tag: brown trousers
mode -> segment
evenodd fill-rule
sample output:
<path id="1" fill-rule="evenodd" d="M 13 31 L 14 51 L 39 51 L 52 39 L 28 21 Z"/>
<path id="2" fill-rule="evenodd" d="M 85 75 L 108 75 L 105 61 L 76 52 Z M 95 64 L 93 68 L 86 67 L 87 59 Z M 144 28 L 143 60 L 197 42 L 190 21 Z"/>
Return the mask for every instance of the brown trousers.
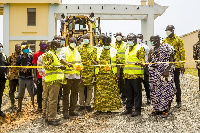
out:
<path id="1" fill-rule="evenodd" d="M 93 90 L 94 86 L 87 86 L 87 98 L 85 103 L 85 99 L 84 90 L 85 86 L 84 85 L 80 85 L 79 90 L 79 102 L 80 106 L 91 106 L 90 102 L 91 102 Z"/>
<path id="2" fill-rule="evenodd" d="M 48 94 L 47 95 L 48 90 L 47 92 L 47 86 L 45 82 L 45 80 L 42 80 L 43 91 L 42 98 L 43 99 L 42 102 L 42 107 L 43 113 L 47 114 L 49 113 L 45 111 L 47 111 L 47 102 L 48 98 L 47 100 Z"/>
<path id="3" fill-rule="evenodd" d="M 55 82 L 55 83 L 52 84 L 54 85 L 48 86 L 45 88 L 47 99 L 47 103 L 46 107 L 47 107 L 46 109 L 48 120 L 51 121 L 56 119 L 57 109 L 58 98 L 60 87 L 60 83 Z"/>
<path id="4" fill-rule="evenodd" d="M 72 112 L 76 109 L 78 96 L 78 92 L 80 83 L 80 79 L 67 79 L 67 84 L 65 85 L 63 85 L 63 115 L 68 115 L 68 109 L 70 113 L 71 112 Z M 71 90 L 70 101 L 70 103 L 69 102 L 69 96 Z M 70 105 L 69 107 L 69 103 Z"/>

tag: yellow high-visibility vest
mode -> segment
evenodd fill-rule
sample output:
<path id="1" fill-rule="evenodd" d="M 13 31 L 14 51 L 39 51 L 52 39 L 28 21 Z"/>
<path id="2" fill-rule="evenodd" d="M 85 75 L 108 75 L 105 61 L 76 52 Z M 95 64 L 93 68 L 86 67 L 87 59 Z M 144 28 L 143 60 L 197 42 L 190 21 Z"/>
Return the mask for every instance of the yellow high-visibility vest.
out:
<path id="1" fill-rule="evenodd" d="M 125 54 L 126 46 L 126 42 L 125 44 L 122 40 L 122 42 L 119 49 L 118 49 L 115 41 L 115 44 L 111 44 L 113 45 L 111 46 L 117 50 L 117 53 L 120 59 L 120 63 L 123 63 L 121 64 L 125 63 Z"/>
<path id="2" fill-rule="evenodd" d="M 60 69 L 58 69 L 53 71 L 45 70 L 45 82 L 49 82 L 59 80 L 64 80 L 64 74 L 62 70 Z M 61 65 L 60 61 L 57 56 L 58 55 L 56 55 L 51 51 L 49 50 L 47 54 L 52 54 L 53 58 L 53 63 L 50 65 L 56 66 L 60 66 Z"/>
<path id="3" fill-rule="evenodd" d="M 117 50 L 111 47 L 110 50 L 111 61 L 111 65 L 115 65 L 111 67 L 113 68 L 112 69 L 113 73 L 117 73 L 117 67 L 115 66 L 116 64 L 116 58 Z M 101 52 L 97 53 L 97 60 L 99 63 L 100 59 L 99 61 L 102 52 L 103 48 L 102 48 Z M 99 70 L 99 67 L 96 67 L 95 70 L 95 74 L 98 74 Z"/>
<path id="4" fill-rule="evenodd" d="M 136 62 L 140 62 L 140 61 L 137 57 L 137 51 L 143 46 L 141 46 L 138 44 L 135 45 L 137 46 L 134 46 L 133 50 L 129 52 L 129 46 L 126 50 L 125 55 L 125 64 L 134 64 Z M 144 74 L 144 68 L 138 65 L 125 65 L 124 69 L 124 73 L 129 74 L 142 74 L 140 75 Z"/>
<path id="5" fill-rule="evenodd" d="M 66 54 L 65 52 L 66 56 L 66 62 L 71 63 L 74 67 L 76 63 L 77 64 L 82 65 L 80 64 L 81 62 L 81 57 L 77 49 L 75 47 L 74 50 L 74 54 L 72 51 L 69 47 L 68 45 L 66 48 Z M 66 64 L 65 67 L 66 65 L 66 70 L 63 72 L 66 74 L 75 74 L 80 75 L 80 71 L 76 70 L 75 70 L 71 67 L 69 68 Z"/>

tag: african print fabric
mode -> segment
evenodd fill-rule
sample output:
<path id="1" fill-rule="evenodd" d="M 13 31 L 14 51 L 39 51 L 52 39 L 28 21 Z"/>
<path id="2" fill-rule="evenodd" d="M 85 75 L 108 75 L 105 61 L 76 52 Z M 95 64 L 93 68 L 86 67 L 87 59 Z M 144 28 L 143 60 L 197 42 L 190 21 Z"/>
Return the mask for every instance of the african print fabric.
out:
<path id="1" fill-rule="evenodd" d="M 184 61 L 185 61 L 186 56 L 185 54 L 185 50 L 183 40 L 179 37 L 174 34 L 175 35 L 171 38 L 168 37 L 164 39 L 162 43 L 167 43 L 171 45 L 176 51 L 175 55 L 174 59 L 175 57 L 175 62 Z M 176 63 L 175 66 L 177 68 L 184 67 L 184 63 Z"/>
<path id="2" fill-rule="evenodd" d="M 197 43 L 193 45 L 193 56 L 194 60 L 200 60 L 200 42 L 198 41 Z M 200 62 L 197 62 L 196 67 L 198 69 L 200 69 Z"/>
<path id="3" fill-rule="evenodd" d="M 110 70 L 105 70 L 105 67 L 100 67 L 99 74 L 98 72 L 96 83 L 96 94 L 94 106 L 95 110 L 100 111 L 109 111 L 118 110 L 121 106 L 121 101 L 118 88 L 118 84 L 116 80 L 116 76 L 117 75 L 113 74 L 112 69 Z M 105 65 L 106 64 L 110 64 L 111 59 L 110 54 L 110 50 L 106 50 L 104 48 L 101 54 L 100 59 L 101 64 Z"/>
<path id="4" fill-rule="evenodd" d="M 165 64 L 163 63 L 161 64 L 151 64 L 147 67 L 149 67 L 149 80 L 150 94 L 154 110 L 155 111 L 163 111 L 168 109 L 169 105 L 168 106 L 169 101 L 173 100 L 175 92 L 176 92 L 174 80 L 174 73 L 175 65 L 173 64 L 169 70 L 169 77 L 167 80 L 163 80 L 162 77 L 163 74 L 169 66 L 169 64 Z M 175 51 L 172 46 L 171 46 L 168 44 L 161 44 L 160 48 L 159 48 L 156 50 L 151 49 L 149 54 L 150 54 L 151 59 L 150 63 L 159 62 L 169 62 L 170 58 L 170 56 L 173 56 L 174 58 Z"/>
<path id="5" fill-rule="evenodd" d="M 80 45 L 77 49 L 81 56 L 81 61 L 83 65 L 82 73 L 81 77 L 82 76 L 83 83 L 82 81 L 81 85 L 93 85 L 92 80 L 93 82 L 94 73 L 95 75 L 94 67 L 89 65 L 93 65 L 92 62 L 93 61 L 95 61 L 97 57 L 97 55 L 96 48 L 92 46 L 89 44 L 82 44 L 84 45 Z"/>

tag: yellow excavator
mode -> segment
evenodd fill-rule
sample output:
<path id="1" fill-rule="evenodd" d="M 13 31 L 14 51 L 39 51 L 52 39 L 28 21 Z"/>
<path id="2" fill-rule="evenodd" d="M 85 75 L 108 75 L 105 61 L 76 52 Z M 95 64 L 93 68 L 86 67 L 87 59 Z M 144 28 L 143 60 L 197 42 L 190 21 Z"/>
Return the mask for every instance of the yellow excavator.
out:
<path id="1" fill-rule="evenodd" d="M 65 46 L 68 46 L 69 42 L 69 38 L 72 37 L 78 38 L 79 37 L 84 35 L 85 34 L 89 34 L 90 36 L 90 44 L 93 45 L 93 46 L 98 44 L 99 36 L 101 33 L 100 22 L 100 18 L 96 18 L 96 26 L 95 31 L 92 27 L 92 22 L 90 22 L 90 18 L 91 17 L 82 15 L 78 15 L 76 16 L 66 16 L 66 19 L 64 24 L 64 28 L 62 32 L 61 33 L 62 35 L 60 36 L 64 36 L 66 41 Z"/>

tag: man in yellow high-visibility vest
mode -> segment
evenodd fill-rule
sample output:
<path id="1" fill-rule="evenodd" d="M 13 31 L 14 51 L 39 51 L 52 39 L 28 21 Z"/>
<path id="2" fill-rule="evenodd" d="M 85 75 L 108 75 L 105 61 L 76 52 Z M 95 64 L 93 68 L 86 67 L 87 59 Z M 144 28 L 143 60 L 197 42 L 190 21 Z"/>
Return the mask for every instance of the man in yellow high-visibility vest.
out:
<path id="1" fill-rule="evenodd" d="M 63 113 L 64 119 L 69 119 L 69 115 L 72 116 L 78 116 L 78 112 L 77 114 L 75 111 L 77 105 L 78 93 L 80 82 L 81 61 L 81 58 L 79 53 L 77 49 L 76 48 L 76 44 L 77 42 L 75 37 L 71 37 L 69 40 L 69 45 L 61 50 L 60 56 L 61 58 L 61 62 L 66 66 L 66 70 L 64 71 L 65 75 L 65 77 L 67 80 L 67 84 L 65 85 L 63 85 Z M 70 102 L 69 101 L 69 93 L 70 95 Z M 69 102 L 70 104 L 70 108 L 69 106 Z M 71 90 L 71 95 L 70 93 Z M 69 109 L 69 114 L 68 112 Z"/>
<path id="2" fill-rule="evenodd" d="M 57 110 L 58 96 L 60 88 L 60 83 L 63 83 L 64 81 L 64 74 L 62 70 L 65 70 L 66 68 L 65 66 L 61 65 L 60 60 L 56 54 L 56 51 L 60 44 L 57 40 L 53 40 L 51 43 L 51 50 L 50 50 L 45 54 L 44 58 L 45 64 L 44 63 L 45 73 L 45 83 L 47 84 L 47 88 L 46 88 L 48 93 L 47 96 L 48 102 L 49 100 L 48 106 L 46 112 L 47 112 L 46 117 L 47 117 L 45 121 L 50 125 L 54 125 L 56 126 L 61 124 L 56 119 Z"/>
<path id="3" fill-rule="evenodd" d="M 144 68 L 140 65 L 145 62 L 144 61 L 145 57 L 145 53 L 143 48 L 141 45 L 137 44 L 137 40 L 136 35 L 135 35 L 131 33 L 127 36 L 127 40 L 128 46 L 125 52 L 125 64 L 126 64 L 124 68 L 125 84 L 126 98 L 127 96 L 126 106 L 126 110 L 122 113 L 120 114 L 122 115 L 133 114 L 130 116 L 134 117 L 135 116 L 141 115 L 142 97 L 142 84 L 141 86 L 142 79 L 144 76 Z M 135 106 L 135 112 L 132 114 L 132 107 Z"/>
<path id="4" fill-rule="evenodd" d="M 112 47 L 116 49 L 117 51 L 117 53 L 119 57 L 117 63 L 118 64 L 124 64 L 125 62 L 125 56 L 126 42 L 125 44 L 122 40 L 122 36 L 123 37 L 121 32 L 117 32 L 116 35 L 116 40 L 114 44 L 112 44 Z M 119 90 L 121 94 L 121 98 L 123 102 L 124 105 L 126 101 L 125 91 L 124 93 L 124 91 L 125 85 L 123 75 L 123 67 L 121 67 L 120 70 L 120 74 L 118 86 Z"/>

